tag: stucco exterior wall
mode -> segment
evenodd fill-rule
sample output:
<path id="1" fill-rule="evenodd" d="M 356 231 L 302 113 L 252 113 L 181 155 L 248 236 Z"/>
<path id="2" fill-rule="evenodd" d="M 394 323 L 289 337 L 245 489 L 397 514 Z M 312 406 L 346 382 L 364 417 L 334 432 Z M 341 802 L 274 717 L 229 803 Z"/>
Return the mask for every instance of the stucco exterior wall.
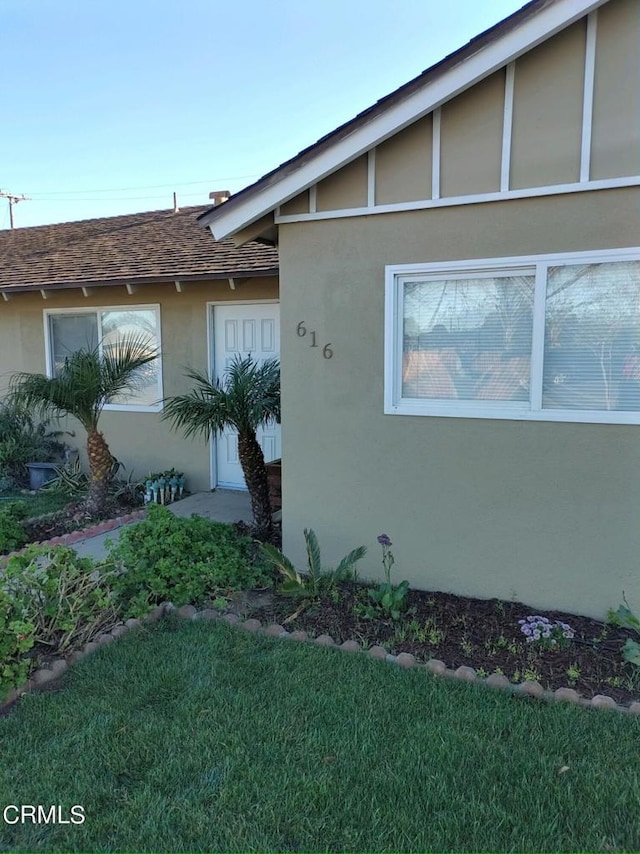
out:
<path id="1" fill-rule="evenodd" d="M 140 286 L 136 293 L 129 295 L 124 287 L 96 288 L 87 299 L 80 290 L 50 291 L 46 302 L 39 293 L 19 294 L 7 302 L 0 302 L 0 395 L 6 390 L 11 374 L 17 371 L 45 372 L 45 349 L 43 311 L 48 309 L 159 304 L 161 316 L 163 387 L 165 397 L 182 393 L 189 387 L 182 375 L 185 365 L 206 371 L 208 365 L 207 342 L 207 302 L 227 300 L 250 300 L 278 298 L 277 279 L 255 278 L 239 285 L 235 291 L 230 290 L 227 280 L 186 284 L 184 293 L 177 293 L 173 284 Z M 185 440 L 181 434 L 173 432 L 156 412 L 105 411 L 101 417 L 101 427 L 113 453 L 135 476 L 141 478 L 152 470 L 174 467 L 184 471 L 191 491 L 210 490 L 210 466 L 209 447 L 202 441 Z M 63 429 L 76 430 L 76 439 L 67 439 L 71 445 L 79 448 L 84 459 L 85 434 L 78 424 L 69 420 L 62 424 Z"/>
<path id="2" fill-rule="evenodd" d="M 632 605 L 640 607 L 640 441 L 637 427 L 383 415 L 384 271 L 387 264 L 490 257 L 633 246 L 638 244 L 640 192 L 633 188 L 280 226 L 283 417 L 283 475 L 284 549 L 297 564 L 304 565 L 303 528 L 315 529 L 327 563 L 340 558 L 350 549 L 365 543 L 370 551 L 360 568 L 361 576 L 382 577 L 377 535 L 385 531 L 394 543 L 396 582 L 406 578 L 416 587 L 527 602 L 536 609 L 556 608 L 600 617 L 626 593 Z M 317 348 L 295 333 L 300 320 L 316 332 Z M 320 348 L 330 342 L 334 358 L 324 359 Z"/>

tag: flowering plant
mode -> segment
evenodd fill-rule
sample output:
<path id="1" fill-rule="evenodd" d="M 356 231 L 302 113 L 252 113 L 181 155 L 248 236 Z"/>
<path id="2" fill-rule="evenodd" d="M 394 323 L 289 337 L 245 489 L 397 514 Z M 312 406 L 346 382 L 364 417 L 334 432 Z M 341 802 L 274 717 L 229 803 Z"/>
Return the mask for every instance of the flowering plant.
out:
<path id="1" fill-rule="evenodd" d="M 392 543 L 388 535 L 386 534 L 382 534 L 377 537 L 378 543 L 382 546 L 383 554 L 382 560 L 386 581 L 389 585 L 391 582 L 391 570 L 395 561 L 391 551 Z"/>
<path id="2" fill-rule="evenodd" d="M 574 636 L 574 632 L 568 624 L 560 621 L 551 622 L 548 618 L 537 615 L 531 615 L 518 621 L 521 631 L 525 635 L 527 643 L 535 643 L 544 648 L 551 649 L 565 647 Z"/>
<path id="3" fill-rule="evenodd" d="M 374 606 L 395 620 L 399 619 L 402 612 L 406 610 L 409 584 L 406 580 L 396 587 L 391 582 L 391 571 L 395 561 L 391 550 L 392 542 L 387 534 L 382 534 L 377 537 L 378 542 L 382 547 L 383 555 L 382 560 L 386 581 L 375 588 L 370 588 L 368 592 L 370 599 Z"/>

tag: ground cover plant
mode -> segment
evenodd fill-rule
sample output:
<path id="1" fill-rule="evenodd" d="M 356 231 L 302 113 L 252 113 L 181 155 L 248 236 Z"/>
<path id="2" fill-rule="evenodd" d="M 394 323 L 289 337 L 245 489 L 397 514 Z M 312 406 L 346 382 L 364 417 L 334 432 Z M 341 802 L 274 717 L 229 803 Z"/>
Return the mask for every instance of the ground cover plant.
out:
<path id="1" fill-rule="evenodd" d="M 217 622 L 166 620 L 128 635 L 67 671 L 61 691 L 28 696 L 0 722 L 0 801 L 5 804 L 61 804 L 67 818 L 72 805 L 83 806 L 83 824 L 5 825 L 1 833 L 4 851 L 554 851 L 631 851 L 640 848 L 639 718 L 534 701 L 434 677 L 422 670 L 404 671 L 379 662 L 313 646 L 252 636 Z"/>
<path id="2" fill-rule="evenodd" d="M 123 529 L 117 542 L 110 545 L 110 560 L 121 565 L 124 571 L 115 581 L 115 586 L 121 598 L 126 616 L 138 616 L 147 612 L 154 605 L 164 601 L 171 601 L 177 606 L 195 602 L 203 602 L 223 595 L 229 590 L 256 587 L 268 580 L 264 567 L 250 539 L 235 532 L 232 526 L 193 515 L 189 518 L 178 517 L 162 506 L 153 504 L 148 507 L 146 520 Z"/>

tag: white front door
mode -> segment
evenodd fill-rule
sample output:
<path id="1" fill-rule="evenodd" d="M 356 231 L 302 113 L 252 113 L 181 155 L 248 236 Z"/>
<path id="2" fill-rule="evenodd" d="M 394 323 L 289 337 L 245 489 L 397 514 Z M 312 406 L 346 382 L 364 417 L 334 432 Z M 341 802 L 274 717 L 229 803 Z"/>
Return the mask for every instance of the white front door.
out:
<path id="1" fill-rule="evenodd" d="M 245 357 L 250 353 L 254 358 L 260 361 L 270 358 L 279 358 L 280 346 L 280 319 L 279 304 L 248 304 L 216 305 L 211 307 L 213 314 L 213 338 L 211 374 L 214 378 L 224 379 L 225 370 L 236 354 Z M 226 430 L 215 439 L 212 457 L 213 473 L 212 484 L 226 488 L 247 489 L 238 456 L 236 431 Z M 274 423 L 258 430 L 257 437 L 267 462 L 280 457 L 281 451 L 280 426 Z"/>

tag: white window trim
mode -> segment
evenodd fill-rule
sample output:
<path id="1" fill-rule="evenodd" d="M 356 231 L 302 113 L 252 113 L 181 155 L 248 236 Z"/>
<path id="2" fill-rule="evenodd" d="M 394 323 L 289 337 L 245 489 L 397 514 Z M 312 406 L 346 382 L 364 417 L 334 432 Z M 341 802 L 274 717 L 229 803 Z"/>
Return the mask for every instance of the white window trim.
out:
<path id="1" fill-rule="evenodd" d="M 49 317 L 55 315 L 97 314 L 99 327 L 100 323 L 99 314 L 105 311 L 122 311 L 151 310 L 155 312 L 157 324 L 158 354 L 158 377 L 160 400 L 152 405 L 126 404 L 105 404 L 103 411 L 141 412 L 161 412 L 163 408 L 162 399 L 164 395 L 161 347 L 161 313 L 159 304 L 144 304 L 142 305 L 112 305 L 75 308 L 71 306 L 65 308 L 45 309 L 43 313 L 46 373 L 49 378 L 54 376 L 52 356 L 52 343 L 51 339 Z"/>
<path id="2" fill-rule="evenodd" d="M 514 420 L 614 424 L 640 424 L 640 411 L 629 412 L 619 411 L 542 409 L 542 378 L 544 346 L 546 282 L 546 271 L 549 265 L 603 263 L 617 261 L 640 261 L 640 247 L 621 249 L 611 249 L 582 252 L 506 257 L 435 263 L 390 265 L 385 268 L 384 363 L 384 414 Z M 533 266 L 536 271 L 532 339 L 531 378 L 531 400 L 524 402 L 451 401 L 402 398 L 402 366 L 403 316 L 402 312 L 403 280 L 406 276 L 416 275 L 433 276 L 440 274 L 500 271 L 510 268 L 526 269 L 530 272 Z"/>

